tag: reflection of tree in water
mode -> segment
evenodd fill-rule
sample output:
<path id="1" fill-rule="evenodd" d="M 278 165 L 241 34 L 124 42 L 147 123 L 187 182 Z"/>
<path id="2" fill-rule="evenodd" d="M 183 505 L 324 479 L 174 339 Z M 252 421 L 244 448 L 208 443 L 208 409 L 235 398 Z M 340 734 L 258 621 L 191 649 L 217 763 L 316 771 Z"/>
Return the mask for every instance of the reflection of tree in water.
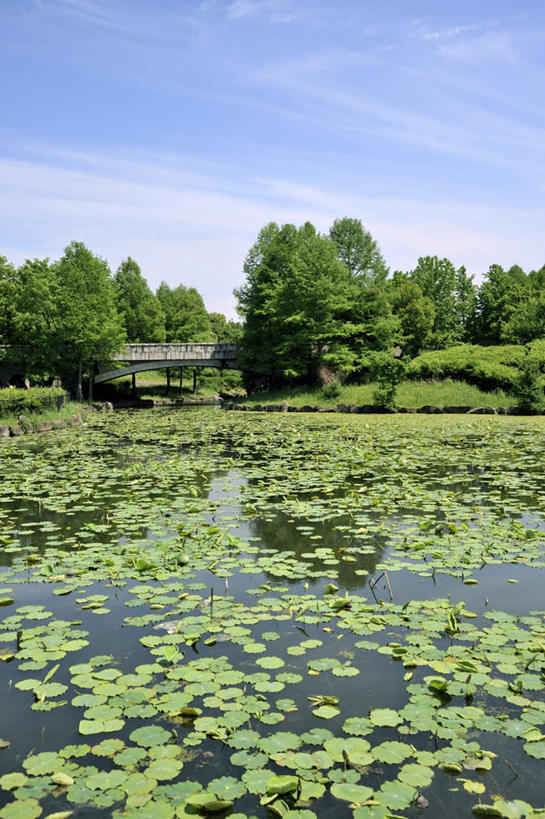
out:
<path id="1" fill-rule="evenodd" d="M 340 588 L 355 589 L 365 587 L 368 576 L 355 574 L 355 570 L 365 570 L 370 577 L 375 573 L 377 564 L 382 560 L 386 547 L 385 539 L 378 536 L 364 539 L 339 530 L 333 527 L 344 525 L 348 526 L 353 523 L 348 516 L 339 516 L 332 520 L 317 522 L 299 518 L 291 518 L 284 513 L 278 512 L 272 521 L 261 518 L 253 518 L 248 523 L 252 536 L 259 538 L 260 544 L 263 548 L 285 550 L 294 552 L 297 559 L 308 564 L 310 571 L 330 570 L 334 569 L 339 577 L 335 582 Z M 303 558 L 302 555 L 326 547 L 340 563 L 329 565 L 320 558 L 313 559 Z M 295 527 L 303 525 L 312 526 L 314 532 L 302 532 Z M 311 586 L 321 582 L 317 577 L 307 578 Z M 362 553 L 358 549 L 368 549 L 372 545 L 375 551 Z M 310 540 L 311 534 L 321 536 L 320 540 Z M 266 573 L 271 580 L 278 581 L 277 576 Z M 345 561 L 342 556 L 347 556 L 356 560 Z"/>

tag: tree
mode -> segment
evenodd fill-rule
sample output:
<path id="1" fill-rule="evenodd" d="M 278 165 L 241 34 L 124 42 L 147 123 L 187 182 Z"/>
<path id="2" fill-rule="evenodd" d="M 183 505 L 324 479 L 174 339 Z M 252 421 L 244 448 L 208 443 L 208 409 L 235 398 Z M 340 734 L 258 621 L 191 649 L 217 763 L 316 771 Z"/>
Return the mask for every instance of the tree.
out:
<path id="1" fill-rule="evenodd" d="M 57 310 L 52 340 L 58 369 L 69 383 L 76 384 L 77 400 L 82 400 L 82 376 L 85 370 L 90 371 L 95 361 L 108 360 L 112 353 L 121 348 L 125 340 L 125 334 L 115 306 L 115 286 L 107 263 L 93 254 L 80 242 L 72 242 L 65 250 L 64 255 L 54 265 Z"/>
<path id="2" fill-rule="evenodd" d="M 390 286 L 388 292 L 393 311 L 400 321 L 402 336 L 402 341 L 406 353 L 412 356 L 416 355 L 430 343 L 432 336 L 435 317 L 435 310 L 432 300 L 423 294 L 420 286 L 409 278 L 407 274 L 396 271 L 390 281 Z"/>
<path id="3" fill-rule="evenodd" d="M 392 351 L 387 352 L 377 352 L 372 354 L 370 360 L 370 373 L 372 378 L 376 381 L 377 385 L 373 394 L 373 401 L 380 407 L 392 411 L 396 409 L 396 394 L 398 385 L 402 382 L 405 375 L 406 369 L 405 363 L 394 356 Z"/>
<path id="4" fill-rule="evenodd" d="M 517 399 L 517 407 L 523 412 L 531 414 L 537 413 L 542 411 L 544 406 L 544 396 L 539 365 L 535 358 L 527 355 L 521 367 L 521 373 L 514 387 L 514 393 Z"/>
<path id="5" fill-rule="evenodd" d="M 56 360 L 56 331 L 58 323 L 58 289 L 54 270 L 47 259 L 26 260 L 16 271 L 16 295 L 14 300 L 15 314 L 13 323 L 14 331 L 14 343 L 24 347 L 25 370 L 34 372 L 41 375 L 50 375 L 55 372 Z"/>
<path id="6" fill-rule="evenodd" d="M 352 276 L 356 276 L 366 283 L 380 284 L 384 282 L 388 274 L 388 270 L 377 243 L 363 226 L 359 219 L 345 217 L 340 219 L 336 219 L 330 229 L 329 234 L 337 249 L 337 256 L 339 260 L 346 268 Z"/>
<path id="7" fill-rule="evenodd" d="M 5 257 L 0 256 L 0 344 L 4 345 L 13 344 L 15 341 L 15 324 L 17 289 L 16 276 L 15 268 L 9 263 Z"/>
<path id="8" fill-rule="evenodd" d="M 527 297 L 529 293 L 528 280 L 523 270 L 518 266 L 513 266 L 507 271 L 497 264 L 490 265 L 490 267 L 480 288 L 477 299 L 476 321 L 477 335 L 481 343 L 488 344 L 500 344 L 506 341 L 506 330 L 513 314 Z"/>
<path id="9" fill-rule="evenodd" d="M 128 342 L 164 342 L 166 337 L 165 322 L 165 316 L 159 300 L 152 292 L 142 274 L 139 265 L 129 256 L 119 267 L 115 275 L 117 310 L 124 323 Z"/>
<path id="10" fill-rule="evenodd" d="M 181 285 L 172 290 L 164 280 L 157 289 L 157 297 L 165 314 L 166 341 L 176 343 L 205 342 L 213 340 L 209 317 L 204 304 L 202 297 L 195 288 Z"/>
<path id="11" fill-rule="evenodd" d="M 319 234 L 309 222 L 298 228 L 289 224 L 280 227 L 273 222 L 262 229 L 245 262 L 246 283 L 234 293 L 238 300 L 238 310 L 244 321 L 240 358 L 242 367 L 248 372 L 247 383 L 250 388 L 279 386 L 287 382 L 316 383 L 321 367 L 328 367 L 344 378 L 362 368 L 365 350 L 384 345 L 391 334 L 392 317 L 382 291 L 349 271 L 338 259 L 338 247 L 329 237 Z M 385 321 L 381 323 L 381 313 L 385 313 Z"/>
<path id="12" fill-rule="evenodd" d="M 211 312 L 208 314 L 209 318 L 211 331 L 217 342 L 222 343 L 239 343 L 242 335 L 242 323 L 231 320 L 227 320 L 224 314 L 217 312 Z"/>
<path id="13" fill-rule="evenodd" d="M 502 322 L 501 329 L 501 340 L 506 343 L 526 344 L 536 339 L 545 338 L 545 293 L 541 294 L 530 295 L 516 304 L 510 314 L 509 319 Z"/>
<path id="14" fill-rule="evenodd" d="M 431 300 L 435 312 L 432 332 L 428 338 L 429 347 L 440 348 L 452 345 L 461 339 L 463 332 L 457 313 L 457 287 L 465 287 L 466 281 L 462 278 L 466 271 L 461 268 L 458 272 L 448 258 L 439 259 L 436 255 L 418 258 L 417 266 L 409 275 L 410 279 L 419 286 L 424 296 Z M 466 297 L 464 292 L 462 298 Z"/>
<path id="15" fill-rule="evenodd" d="M 456 270 L 454 288 L 455 314 L 459 330 L 458 340 L 465 342 L 472 340 L 475 330 L 477 295 L 477 288 L 473 281 L 473 276 L 468 276 L 463 266 Z"/>

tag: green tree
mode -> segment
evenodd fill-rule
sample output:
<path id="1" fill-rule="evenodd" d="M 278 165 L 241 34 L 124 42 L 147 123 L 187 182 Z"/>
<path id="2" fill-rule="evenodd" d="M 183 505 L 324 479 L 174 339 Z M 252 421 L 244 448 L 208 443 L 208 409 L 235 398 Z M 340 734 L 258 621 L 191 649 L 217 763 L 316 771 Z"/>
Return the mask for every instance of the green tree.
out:
<path id="1" fill-rule="evenodd" d="M 457 315 L 457 301 L 456 290 L 461 274 L 447 258 L 440 259 L 434 255 L 418 258 L 417 266 L 409 275 L 410 279 L 419 286 L 424 296 L 431 300 L 435 311 L 433 328 L 428 340 L 429 347 L 440 348 L 449 346 L 460 340 L 463 331 L 460 325 Z"/>
<path id="2" fill-rule="evenodd" d="M 532 293 L 537 294 L 545 290 L 545 264 L 540 269 L 529 271 L 527 278 Z"/>
<path id="3" fill-rule="evenodd" d="M 432 300 L 423 294 L 419 285 L 409 278 L 407 274 L 396 271 L 389 283 L 388 294 L 393 311 L 400 321 L 402 336 L 402 343 L 407 354 L 411 356 L 417 355 L 419 351 L 426 348 L 431 343 L 435 317 L 435 309 Z"/>
<path id="4" fill-rule="evenodd" d="M 216 341 L 220 343 L 239 343 L 242 336 L 242 323 L 231 320 L 227 320 L 224 314 L 217 312 L 209 312 L 209 318 L 211 331 Z"/>
<path id="5" fill-rule="evenodd" d="M 329 236 L 336 246 L 338 259 L 346 268 L 352 276 L 356 276 L 366 283 L 380 284 L 384 282 L 388 274 L 388 270 L 377 243 L 363 226 L 359 219 L 345 217 L 335 220 L 329 231 Z"/>
<path id="6" fill-rule="evenodd" d="M 157 297 L 165 314 L 166 341 L 176 343 L 207 342 L 213 340 L 213 336 L 208 315 L 202 297 L 195 288 L 180 285 L 172 290 L 164 280 L 157 290 Z"/>
<path id="7" fill-rule="evenodd" d="M 56 291 L 56 314 L 54 334 L 52 340 L 58 370 L 71 385 L 76 384 L 77 399 L 82 401 L 82 373 L 91 371 L 96 361 L 107 361 L 113 352 L 121 348 L 125 340 L 124 330 L 115 306 L 115 285 L 108 266 L 104 260 L 96 256 L 80 242 L 72 242 L 65 250 L 64 255 L 53 265 Z"/>
<path id="8" fill-rule="evenodd" d="M 152 292 L 142 274 L 139 265 L 129 256 L 119 267 L 115 275 L 117 310 L 124 323 L 128 342 L 164 342 L 166 337 L 165 322 L 165 316 L 158 298 Z"/>
<path id="9" fill-rule="evenodd" d="M 28 260 L 16 270 L 16 279 L 15 314 L 13 323 L 14 333 L 14 343 L 24 348 L 25 372 L 40 375 L 51 375 L 55 373 L 56 359 L 57 330 L 59 317 L 58 300 L 58 290 L 55 272 L 47 259 Z"/>
<path id="10" fill-rule="evenodd" d="M 0 344 L 6 345 L 15 343 L 15 327 L 16 305 L 17 291 L 16 272 L 14 266 L 4 257 L 0 255 Z"/>
<path id="11" fill-rule="evenodd" d="M 538 362 L 532 356 L 527 355 L 521 367 L 521 372 L 517 382 L 514 388 L 514 392 L 517 399 L 517 406 L 522 412 L 533 414 L 542 411 L 545 403 L 540 371 Z"/>
<path id="12" fill-rule="evenodd" d="M 509 332 L 507 328 L 514 313 L 517 309 L 527 298 L 529 294 L 528 280 L 523 270 L 517 264 L 506 271 L 498 264 L 491 265 L 479 290 L 477 298 L 476 320 L 477 336 L 480 342 L 484 344 L 500 344 L 508 340 Z"/>
<path id="13" fill-rule="evenodd" d="M 370 360 L 370 376 L 376 381 L 377 386 L 373 394 L 373 400 L 378 406 L 391 411 L 395 410 L 396 406 L 396 394 L 398 385 L 403 381 L 405 375 L 406 369 L 405 363 L 394 356 L 392 351 L 387 352 L 376 352 L 371 355 Z"/>
<path id="14" fill-rule="evenodd" d="M 456 271 L 454 287 L 455 317 L 459 328 L 458 340 L 465 342 L 472 341 L 475 331 L 477 296 L 477 288 L 473 281 L 473 277 L 467 275 L 466 269 L 462 266 Z"/>
<path id="15" fill-rule="evenodd" d="M 528 295 L 526 299 L 519 300 L 510 312 L 508 319 L 503 321 L 501 327 L 501 340 L 506 343 L 526 344 L 536 339 L 545 338 L 545 293 L 533 295 Z"/>
<path id="16" fill-rule="evenodd" d="M 239 312 L 245 321 L 240 356 L 242 368 L 252 373 L 247 379 L 249 388 L 279 386 L 287 381 L 315 383 L 321 368 L 326 367 L 344 378 L 362 368 L 365 351 L 384 344 L 395 322 L 389 314 L 389 306 L 380 288 L 368 284 L 342 264 L 337 257 L 338 248 L 330 238 L 319 234 L 309 222 L 299 228 L 289 224 L 282 227 L 272 223 L 262 229 L 245 262 L 246 283 L 236 291 Z M 385 321 L 380 323 L 381 313 L 386 313 Z"/>

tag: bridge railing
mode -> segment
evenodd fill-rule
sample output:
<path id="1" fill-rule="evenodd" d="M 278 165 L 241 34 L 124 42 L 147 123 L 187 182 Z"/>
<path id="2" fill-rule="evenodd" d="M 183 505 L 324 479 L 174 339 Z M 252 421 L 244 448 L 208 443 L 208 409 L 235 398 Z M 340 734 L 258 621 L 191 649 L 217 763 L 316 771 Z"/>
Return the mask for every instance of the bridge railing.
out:
<path id="1" fill-rule="evenodd" d="M 206 359 L 235 360 L 237 356 L 237 345 L 232 343 L 132 343 L 125 345 L 124 349 L 112 356 L 112 360 L 133 362 L 140 361 L 158 361 L 188 359 Z"/>

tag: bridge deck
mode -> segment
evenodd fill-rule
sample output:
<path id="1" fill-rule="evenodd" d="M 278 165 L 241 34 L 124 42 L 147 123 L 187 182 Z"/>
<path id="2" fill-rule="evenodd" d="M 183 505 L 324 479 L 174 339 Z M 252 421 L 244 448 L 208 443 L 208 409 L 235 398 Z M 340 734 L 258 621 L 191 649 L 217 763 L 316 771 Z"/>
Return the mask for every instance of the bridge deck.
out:
<path id="1" fill-rule="evenodd" d="M 237 354 L 237 344 L 223 343 L 135 343 L 127 344 L 123 350 L 113 355 L 112 360 L 132 362 L 148 361 L 212 359 L 230 361 L 236 360 Z"/>
<path id="2" fill-rule="evenodd" d="M 135 343 L 126 345 L 124 349 L 112 356 L 113 360 L 126 363 L 125 367 L 101 372 L 95 376 L 95 383 L 101 383 L 134 373 L 170 367 L 197 367 L 236 368 L 237 354 L 237 344 L 207 343 L 194 343 L 190 344 L 174 343 Z"/>

